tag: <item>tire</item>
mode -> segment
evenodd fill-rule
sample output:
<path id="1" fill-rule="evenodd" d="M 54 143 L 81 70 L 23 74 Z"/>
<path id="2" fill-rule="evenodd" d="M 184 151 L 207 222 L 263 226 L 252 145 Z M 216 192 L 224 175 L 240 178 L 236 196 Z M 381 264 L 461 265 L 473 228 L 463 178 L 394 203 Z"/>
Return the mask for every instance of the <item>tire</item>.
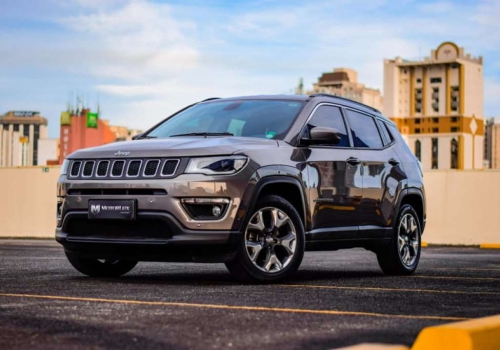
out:
<path id="1" fill-rule="evenodd" d="M 377 258 L 379 265 L 385 274 L 392 275 L 409 275 L 415 272 L 419 262 L 421 250 L 421 226 L 416 212 L 410 204 L 404 204 L 399 211 L 398 217 L 393 230 L 393 236 L 389 246 L 378 251 Z"/>
<path id="2" fill-rule="evenodd" d="M 137 265 L 138 261 L 134 261 L 110 259 L 102 259 L 82 258 L 74 253 L 65 251 L 67 257 L 72 266 L 81 273 L 93 277 L 118 277 L 132 270 Z"/>
<path id="3" fill-rule="evenodd" d="M 259 199 L 249 219 L 244 223 L 242 231 L 243 235 L 241 240 L 237 244 L 236 257 L 225 264 L 233 276 L 240 280 L 248 282 L 276 282 L 286 279 L 296 272 L 300 265 L 304 254 L 305 246 L 305 236 L 303 224 L 297 211 L 292 204 L 280 196 L 269 195 Z"/>

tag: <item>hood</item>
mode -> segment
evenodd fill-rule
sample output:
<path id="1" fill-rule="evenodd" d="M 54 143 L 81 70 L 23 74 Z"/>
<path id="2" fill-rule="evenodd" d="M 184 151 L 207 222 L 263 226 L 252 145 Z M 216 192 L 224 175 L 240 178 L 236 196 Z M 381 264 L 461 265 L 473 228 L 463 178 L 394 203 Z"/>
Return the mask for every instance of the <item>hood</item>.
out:
<path id="1" fill-rule="evenodd" d="M 236 153 L 241 153 L 246 150 L 250 150 L 266 148 L 277 148 L 279 143 L 275 140 L 258 138 L 238 137 L 212 137 L 178 137 L 159 139 L 149 139 L 112 143 L 101 146 L 79 150 L 71 154 L 66 158 L 76 159 L 114 158 L 118 156 L 114 153 L 121 152 L 120 157 L 127 158 L 166 157 L 182 157 L 199 156 L 226 155 Z"/>

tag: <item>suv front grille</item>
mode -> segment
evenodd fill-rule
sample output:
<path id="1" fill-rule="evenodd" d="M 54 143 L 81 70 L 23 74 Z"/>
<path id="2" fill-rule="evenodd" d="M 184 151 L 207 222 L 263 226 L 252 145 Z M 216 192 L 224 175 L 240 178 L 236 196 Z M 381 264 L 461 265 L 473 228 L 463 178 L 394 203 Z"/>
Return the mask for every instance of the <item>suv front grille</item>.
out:
<path id="1" fill-rule="evenodd" d="M 116 161 L 113 163 L 112 174 L 113 177 L 120 177 L 123 175 L 123 171 L 125 163 L 126 162 L 122 160 L 120 161 Z"/>
<path id="2" fill-rule="evenodd" d="M 163 178 L 172 177 L 176 175 L 179 169 L 180 159 L 120 159 L 116 160 L 110 159 L 97 160 L 93 159 L 81 160 L 73 160 L 70 165 L 68 177 L 72 179 L 124 179 Z"/>
<path id="3" fill-rule="evenodd" d="M 74 161 L 72 164 L 71 169 L 70 176 L 73 177 L 77 177 L 79 175 L 82 161 Z"/>
<path id="4" fill-rule="evenodd" d="M 107 175 L 109 164 L 110 162 L 106 160 L 107 161 L 100 161 L 98 164 L 96 175 L 99 177 L 104 177 Z"/>
<path id="5" fill-rule="evenodd" d="M 144 176 L 150 177 L 155 176 L 160 162 L 159 160 L 148 160 L 146 163 L 146 165 L 144 171 Z"/>
<path id="6" fill-rule="evenodd" d="M 83 172 L 83 177 L 88 177 L 92 176 L 94 168 L 95 162 L 96 161 L 86 161 L 84 165 Z"/>
<path id="7" fill-rule="evenodd" d="M 133 160 L 131 161 L 130 161 L 128 166 L 127 175 L 129 177 L 136 177 L 140 174 L 139 173 L 141 166 L 142 161 L 138 160 Z"/>
<path id="8" fill-rule="evenodd" d="M 163 167 L 161 173 L 162 176 L 170 176 L 174 174 L 176 170 L 179 163 L 179 160 L 166 160 L 163 165 Z"/>

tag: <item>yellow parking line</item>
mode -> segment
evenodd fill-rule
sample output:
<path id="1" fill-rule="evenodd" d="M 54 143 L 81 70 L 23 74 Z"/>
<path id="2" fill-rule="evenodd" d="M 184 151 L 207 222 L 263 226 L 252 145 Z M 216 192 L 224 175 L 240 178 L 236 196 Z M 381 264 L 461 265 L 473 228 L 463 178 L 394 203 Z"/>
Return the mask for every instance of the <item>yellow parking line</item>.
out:
<path id="1" fill-rule="evenodd" d="M 474 271 L 500 271 L 500 268 L 434 268 L 432 269 L 441 270 L 457 270 Z"/>
<path id="2" fill-rule="evenodd" d="M 452 279 L 461 280 L 459 279 L 466 280 L 474 280 L 495 281 L 500 281 L 500 278 L 490 277 L 472 277 L 452 276 L 438 276 L 420 275 L 417 275 L 413 276 L 409 276 L 406 278 L 412 278 L 433 279 Z"/>
<path id="3" fill-rule="evenodd" d="M 296 285 L 290 284 L 283 284 L 279 285 L 273 285 L 279 287 L 306 288 L 317 289 L 348 290 L 365 290 L 369 291 L 392 292 L 410 292 L 429 293 L 452 294 L 482 295 L 500 295 L 500 292 L 470 292 L 466 291 L 446 290 L 422 289 L 395 288 L 373 287 L 365 287 L 361 286 L 357 287 L 351 286 L 340 286 L 318 285 L 310 285 L 300 284 Z"/>
<path id="4" fill-rule="evenodd" d="M 250 311 L 260 311 L 284 313 L 314 314 L 321 315 L 354 316 L 379 317 L 410 319 L 437 320 L 455 321 L 462 320 L 467 320 L 470 318 L 445 316 L 417 315 L 407 315 L 389 314 L 366 312 L 331 310 L 301 309 L 254 306 L 238 306 L 218 304 L 206 304 L 196 303 L 174 302 L 147 301 L 112 299 L 94 298 L 59 296 L 24 294 L 0 293 L 0 296 L 18 298 L 28 298 L 73 301 L 111 303 L 137 305 L 160 306 L 198 308 L 211 309 Z"/>

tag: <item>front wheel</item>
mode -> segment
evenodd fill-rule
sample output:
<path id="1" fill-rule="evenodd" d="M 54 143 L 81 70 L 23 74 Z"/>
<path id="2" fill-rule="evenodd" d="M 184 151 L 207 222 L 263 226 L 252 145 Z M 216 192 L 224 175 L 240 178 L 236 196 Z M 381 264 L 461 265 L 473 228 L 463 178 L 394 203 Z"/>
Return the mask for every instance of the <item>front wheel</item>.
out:
<path id="1" fill-rule="evenodd" d="M 245 281 L 264 282 L 273 282 L 287 278 L 295 272 L 299 267 L 303 257 L 305 246 L 304 228 L 299 215 L 293 205 L 283 198 L 275 195 L 269 195 L 259 200 L 251 217 L 245 225 L 243 238 L 238 244 L 236 257 L 225 265 L 235 277 Z"/>
<path id="2" fill-rule="evenodd" d="M 72 266 L 81 273 L 93 277 L 118 277 L 132 270 L 137 265 L 138 261 L 133 261 L 113 259 L 101 259 L 83 258 L 72 252 L 65 251 L 67 257 Z"/>
<path id="3" fill-rule="evenodd" d="M 405 204 L 400 210 L 390 245 L 386 248 L 382 249 L 377 252 L 377 257 L 379 265 L 385 274 L 396 275 L 408 275 L 413 273 L 416 269 L 419 262 L 421 251 L 421 228 L 417 214 L 411 205 Z"/>

